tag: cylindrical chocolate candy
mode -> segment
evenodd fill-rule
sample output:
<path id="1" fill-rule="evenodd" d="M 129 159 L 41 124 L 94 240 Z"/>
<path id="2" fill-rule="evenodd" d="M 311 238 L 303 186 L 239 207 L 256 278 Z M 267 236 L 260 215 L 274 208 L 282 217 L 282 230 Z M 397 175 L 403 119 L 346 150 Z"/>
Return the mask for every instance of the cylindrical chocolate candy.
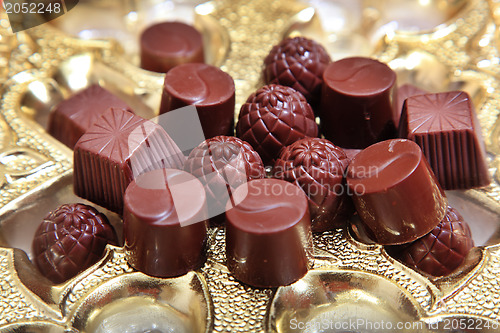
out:
<path id="1" fill-rule="evenodd" d="M 339 60 L 328 65 L 325 70 L 323 76 L 324 81 L 320 106 L 321 128 L 325 137 L 336 145 L 346 148 L 365 148 L 376 142 L 396 137 L 395 118 L 392 105 L 393 94 L 396 88 L 396 73 L 386 65 L 374 59 L 358 57 L 352 57 Z"/>
<path id="2" fill-rule="evenodd" d="M 365 149 L 355 156 L 347 169 L 347 183 L 357 211 L 362 223 L 352 227 L 355 233 L 357 228 L 365 228 L 359 233 L 366 235 L 376 242 L 384 245 L 408 243 L 417 239 L 430 232 L 443 218 L 446 212 L 447 200 L 428 164 L 419 146 L 411 141 L 403 139 L 393 139 L 377 143 Z"/>
<path id="3" fill-rule="evenodd" d="M 192 63 L 177 66 L 167 73 L 165 77 L 163 92 L 160 109 L 161 114 L 189 105 L 193 105 L 197 108 L 198 116 L 206 139 L 219 135 L 233 135 L 235 96 L 235 87 L 234 82 L 230 75 L 224 72 L 217 67 L 205 64 Z"/>
<path id="4" fill-rule="evenodd" d="M 199 180 L 187 172 L 173 169 L 159 169 L 144 174 L 136 178 L 127 188 L 124 198 L 124 231 L 125 245 L 129 264 L 136 269 L 148 275 L 159 277 L 172 277 L 182 275 L 189 271 L 201 267 L 206 258 L 206 241 L 207 231 L 205 190 Z"/>
<path id="5" fill-rule="evenodd" d="M 291 284 L 305 275 L 308 269 L 308 261 L 312 247 L 312 240 L 307 198 L 303 191 L 297 186 L 282 180 L 272 179 L 256 179 L 238 187 L 233 194 L 234 209 L 232 203 L 228 203 L 226 215 L 226 252 L 228 268 L 237 279 L 252 286 L 267 288 Z"/>
<path id="6" fill-rule="evenodd" d="M 142 32 L 140 39 L 141 53 L 141 68 L 156 72 L 165 73 L 177 65 L 185 63 L 203 63 L 204 59 L 203 42 L 201 34 L 193 27 L 184 23 L 178 22 L 163 22 L 152 25 Z"/>

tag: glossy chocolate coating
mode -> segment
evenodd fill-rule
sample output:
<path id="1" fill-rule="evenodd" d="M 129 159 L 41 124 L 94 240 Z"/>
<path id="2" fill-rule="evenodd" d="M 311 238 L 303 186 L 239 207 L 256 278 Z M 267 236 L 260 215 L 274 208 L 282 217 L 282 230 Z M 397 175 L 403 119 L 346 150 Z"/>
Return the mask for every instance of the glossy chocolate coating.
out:
<path id="1" fill-rule="evenodd" d="M 394 138 L 396 134 L 395 120 L 393 116 L 392 98 L 396 85 L 396 73 L 386 65 L 374 59 L 357 57 L 340 59 L 328 65 L 323 74 L 324 81 L 320 108 L 321 128 L 326 138 L 341 147 L 363 149 L 376 142 L 387 139 Z"/>
<path id="2" fill-rule="evenodd" d="M 226 214 L 226 254 L 228 267 L 236 279 L 255 287 L 275 287 L 291 284 L 305 275 L 308 269 L 308 261 L 312 248 L 312 241 L 310 219 L 307 202 L 307 198 L 302 190 L 296 186 L 283 180 L 273 179 L 257 179 L 249 182 L 237 188 L 233 195 L 234 209 L 229 202 Z"/>
<path id="3" fill-rule="evenodd" d="M 163 92 L 160 109 L 160 114 L 164 113 L 189 105 L 195 105 L 205 138 L 209 138 L 220 135 L 233 135 L 234 114 L 235 100 L 235 89 L 234 82 L 230 75 L 224 72 L 217 67 L 205 64 L 189 64 L 179 65 L 167 73 L 165 77 Z"/>
<path id="4" fill-rule="evenodd" d="M 175 66 L 186 63 L 203 63 L 204 59 L 203 42 L 201 34 L 193 27 L 184 23 L 178 22 L 163 22 L 152 25 L 143 31 L 140 38 L 141 55 L 141 68 L 155 72 L 166 73 Z"/>
<path id="5" fill-rule="evenodd" d="M 57 139 L 72 149 L 81 136 L 85 133 L 104 112 L 111 107 L 115 107 L 125 109 L 131 111 L 130 107 L 122 100 L 98 85 L 93 85 L 73 95 L 69 98 L 57 104 L 50 114 L 48 126 L 48 132 Z"/>
<path id="6" fill-rule="evenodd" d="M 476 117 L 472 101 L 467 93 L 459 91 L 421 95 L 408 98 L 403 109 L 400 127 L 400 136 L 415 141 L 422 149 L 431 167 L 443 188 L 448 190 L 457 189 L 466 189 L 488 185 L 491 181 L 488 170 L 486 159 L 486 154 L 480 126 Z"/>
<path id="7" fill-rule="evenodd" d="M 318 129 L 314 119 L 314 114 L 310 106 L 302 94 L 289 87 L 271 84 L 261 88 L 251 95 L 249 97 L 244 105 L 242 105 L 236 130 L 237 136 L 243 140 L 248 142 L 260 155 L 265 164 L 269 163 L 273 164 L 281 149 L 305 137 L 317 137 L 318 133 Z"/>
<path id="8" fill-rule="evenodd" d="M 291 87 L 303 94 L 313 108 L 319 103 L 323 78 L 323 73 L 326 67 L 331 61 L 330 57 L 323 46 L 312 40 L 302 37 L 297 37 L 286 39 L 274 46 L 264 61 L 264 79 L 267 84 L 278 84 Z"/>
<path id="9" fill-rule="evenodd" d="M 184 171 L 171 169 L 161 169 L 148 172 L 138 177 L 128 186 L 124 196 L 124 235 L 128 261 L 131 266 L 146 274 L 159 277 L 172 277 L 182 275 L 203 265 L 206 259 L 206 240 L 207 232 L 205 192 L 203 186 L 195 177 Z"/>
<path id="10" fill-rule="evenodd" d="M 410 267 L 421 271 L 436 277 L 447 275 L 454 271 L 464 262 L 465 258 L 474 245 L 469 226 L 463 219 L 463 218 L 454 208 L 448 207 L 447 213 L 443 220 L 428 234 L 417 240 L 409 244 L 387 247 L 387 252 Z"/>
<path id="11" fill-rule="evenodd" d="M 400 119 L 402 112 L 404 103 L 407 98 L 424 94 L 428 93 L 428 92 L 410 84 L 404 84 L 397 89 L 397 95 L 394 102 L 394 113 L 395 125 L 399 126 Z"/>
<path id="12" fill-rule="evenodd" d="M 264 178 L 265 174 L 264 166 L 260 157 L 247 142 L 235 137 L 225 136 L 218 136 L 202 142 L 199 146 L 192 150 L 184 165 L 184 170 L 191 173 L 201 181 L 205 188 L 207 196 L 207 204 L 212 223 L 223 222 L 225 208 L 230 195 L 238 186 L 252 179 Z"/>
<path id="13" fill-rule="evenodd" d="M 343 227 L 354 210 L 351 199 L 348 195 L 345 186 L 344 173 L 349 161 L 343 150 L 325 139 L 315 138 L 304 138 L 283 149 L 274 165 L 273 174 L 275 178 L 286 180 L 299 186 L 308 195 L 308 200 L 313 232 L 320 232 Z"/>
<path id="14" fill-rule="evenodd" d="M 447 200 L 420 148 L 413 141 L 401 139 L 394 139 L 377 143 L 365 149 L 356 156 L 349 165 L 347 172 L 347 183 L 357 211 L 363 223 L 355 227 L 366 228 L 359 234 L 366 234 L 376 242 L 384 245 L 408 243 L 417 239 L 430 232 L 443 218 L 446 212 Z"/>
<path id="15" fill-rule="evenodd" d="M 75 276 L 101 259 L 107 244 L 117 245 L 117 235 L 105 215 L 90 206 L 82 204 L 64 204 L 46 216 L 36 231 L 32 244 L 33 258 L 36 265 L 42 274 L 55 283 L 61 283 Z"/>
<path id="16" fill-rule="evenodd" d="M 106 111 L 89 129 L 80 139 L 74 147 L 74 193 L 114 212 L 121 214 L 123 209 L 123 193 L 134 177 L 146 171 L 167 167 L 182 169 L 185 159 L 178 147 L 163 129 L 158 125 L 133 114 L 122 109 L 112 108 Z"/>

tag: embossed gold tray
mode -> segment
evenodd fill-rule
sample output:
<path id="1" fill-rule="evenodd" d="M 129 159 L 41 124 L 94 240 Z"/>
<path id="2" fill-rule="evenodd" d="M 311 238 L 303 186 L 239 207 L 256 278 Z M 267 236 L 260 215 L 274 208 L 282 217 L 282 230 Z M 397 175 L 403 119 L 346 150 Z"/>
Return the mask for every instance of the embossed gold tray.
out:
<path id="1" fill-rule="evenodd" d="M 12 35 L 5 15 L 0 13 L 0 77 L 2 99 L 0 110 L 0 332 L 313 332 L 474 331 L 500 331 L 500 119 L 500 60 L 499 41 L 500 5 L 494 0 L 346 1 L 310 0 L 319 11 L 305 3 L 292 1 L 226 0 L 208 2 L 195 8 L 193 1 L 107 1 L 83 1 L 72 11 L 54 22 Z M 477 247 L 470 254 L 461 269 L 451 276 L 435 279 L 419 274 L 389 257 L 381 246 L 362 244 L 351 237 L 348 230 L 338 230 L 315 235 L 314 266 L 305 277 L 292 285 L 275 289 L 256 289 L 241 284 L 232 277 L 225 266 L 224 228 L 210 229 L 208 262 L 201 270 L 173 279 L 156 279 L 134 271 L 127 263 L 121 247 L 109 247 L 102 261 L 62 285 L 53 285 L 39 274 L 29 260 L 31 239 L 38 224 L 48 212 L 63 203 L 85 201 L 72 194 L 72 152 L 45 132 L 46 122 L 51 107 L 74 91 L 97 82 L 124 98 L 141 116 L 150 117 L 157 113 L 163 76 L 139 69 L 134 39 L 145 23 L 167 17 L 193 22 L 203 33 L 207 47 L 208 61 L 223 68 L 235 78 L 238 107 L 259 84 L 262 60 L 274 44 L 287 35 L 305 34 L 322 42 L 335 59 L 350 54 L 371 55 L 387 63 L 398 72 L 399 84 L 409 82 L 432 91 L 463 89 L 471 94 L 482 126 L 494 182 L 486 189 L 448 192 L 451 204 L 458 209 L 470 224 Z M 121 222 L 118 215 L 105 211 L 121 237 Z M 425 18 L 412 30 L 411 20 L 420 16 Z M 95 23 L 92 29 L 84 26 L 89 20 Z M 78 20 L 78 14 L 95 19 Z M 333 20 L 339 14 L 344 20 Z M 194 13 L 192 20 L 186 13 Z"/>

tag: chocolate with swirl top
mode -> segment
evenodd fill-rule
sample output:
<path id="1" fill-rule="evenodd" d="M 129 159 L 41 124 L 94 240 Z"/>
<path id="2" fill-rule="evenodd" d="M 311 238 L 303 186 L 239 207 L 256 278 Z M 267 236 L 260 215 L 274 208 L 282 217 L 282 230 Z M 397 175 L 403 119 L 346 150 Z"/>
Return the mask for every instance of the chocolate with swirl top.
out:
<path id="1" fill-rule="evenodd" d="M 302 190 L 295 185 L 285 181 L 276 179 L 257 179 L 240 186 L 233 194 L 233 203 L 228 203 L 228 209 L 226 213 L 226 252 L 228 268 L 238 280 L 255 287 L 276 287 L 293 283 L 305 275 L 308 269 L 308 260 L 312 246 L 310 219 L 307 202 L 307 198 Z"/>
<path id="2" fill-rule="evenodd" d="M 165 77 L 160 109 L 160 115 L 188 105 L 195 105 L 205 138 L 210 138 L 219 135 L 233 135 L 234 114 L 235 100 L 235 87 L 234 82 L 230 75 L 224 72 L 217 67 L 205 64 L 191 63 L 177 66 L 168 72 Z"/>
<path id="3" fill-rule="evenodd" d="M 378 244 L 401 244 L 413 241 L 430 232 L 443 218 L 446 212 L 447 200 L 419 146 L 410 140 L 400 139 L 393 139 L 377 143 L 365 149 L 355 156 L 347 170 L 347 182 L 357 211 L 361 220 L 360 224 L 353 226 L 355 234 L 357 228 L 363 228 L 358 234 L 365 234 Z"/>

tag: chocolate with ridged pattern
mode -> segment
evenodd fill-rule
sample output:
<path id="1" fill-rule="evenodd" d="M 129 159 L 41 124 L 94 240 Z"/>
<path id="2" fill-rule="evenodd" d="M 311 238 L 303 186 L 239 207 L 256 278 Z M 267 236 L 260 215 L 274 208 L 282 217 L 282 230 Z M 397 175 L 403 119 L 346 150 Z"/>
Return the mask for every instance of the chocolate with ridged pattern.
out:
<path id="1" fill-rule="evenodd" d="M 185 159 L 178 147 L 164 130 L 158 125 L 133 114 L 123 109 L 110 108 L 98 119 L 80 139 L 74 147 L 74 192 L 79 196 L 89 200 L 121 215 L 123 208 L 123 193 L 134 177 L 146 171 L 166 167 L 182 169 Z"/>

